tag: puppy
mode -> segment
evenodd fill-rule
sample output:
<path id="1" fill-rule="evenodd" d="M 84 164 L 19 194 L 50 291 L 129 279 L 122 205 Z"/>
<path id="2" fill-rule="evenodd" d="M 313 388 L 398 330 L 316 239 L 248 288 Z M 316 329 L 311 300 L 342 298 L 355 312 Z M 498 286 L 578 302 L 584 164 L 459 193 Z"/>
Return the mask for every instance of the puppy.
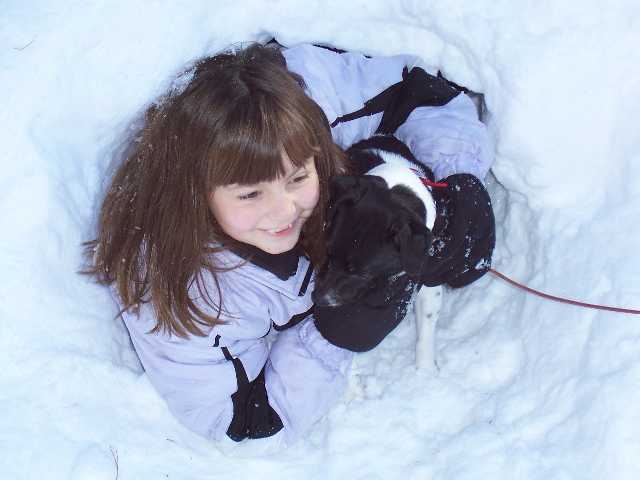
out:
<path id="1" fill-rule="evenodd" d="M 375 136 L 351 147 L 347 152 L 351 162 L 362 175 L 335 177 L 330 185 L 330 205 L 327 217 L 327 260 L 317 273 L 313 297 L 316 307 L 316 315 L 327 315 L 327 309 L 332 309 L 335 325 L 322 333 L 328 336 L 339 329 L 341 318 L 361 318 L 362 327 L 359 334 L 366 336 L 362 344 L 349 344 L 348 348 L 366 350 L 374 346 L 405 317 L 409 305 L 413 303 L 416 315 L 417 342 L 416 347 L 416 363 L 419 368 L 434 369 L 434 330 L 442 299 L 442 287 L 421 287 L 421 275 L 432 241 L 432 230 L 436 215 L 435 204 L 429 188 L 424 185 L 421 177 L 433 180 L 433 175 L 415 159 L 407 147 L 393 136 Z"/>

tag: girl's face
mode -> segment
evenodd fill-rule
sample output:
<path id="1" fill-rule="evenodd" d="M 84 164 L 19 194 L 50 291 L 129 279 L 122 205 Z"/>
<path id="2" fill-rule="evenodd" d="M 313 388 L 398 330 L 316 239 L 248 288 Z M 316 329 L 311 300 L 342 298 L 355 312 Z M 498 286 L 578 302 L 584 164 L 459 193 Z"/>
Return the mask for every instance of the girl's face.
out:
<path id="1" fill-rule="evenodd" d="M 225 233 L 237 241 L 252 245 L 270 254 L 277 254 L 287 252 L 295 246 L 299 239 L 303 224 L 311 215 L 319 200 L 319 181 L 313 157 L 309 158 L 304 166 L 300 168 L 294 166 L 287 155 L 283 152 L 283 164 L 286 170 L 284 175 L 273 181 L 247 185 L 233 184 L 216 187 L 209 197 L 209 208 Z"/>

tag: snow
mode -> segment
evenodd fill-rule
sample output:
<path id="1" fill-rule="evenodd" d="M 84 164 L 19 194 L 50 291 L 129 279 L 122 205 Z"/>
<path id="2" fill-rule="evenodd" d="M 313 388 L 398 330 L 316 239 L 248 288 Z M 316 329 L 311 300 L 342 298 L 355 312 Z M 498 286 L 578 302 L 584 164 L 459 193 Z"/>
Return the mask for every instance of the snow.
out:
<path id="1" fill-rule="evenodd" d="M 563 2 L 428 1 L 238 0 L 233 2 L 4 1 L 0 22 L 0 56 L 2 173 L 0 186 L 0 477 L 8 479 L 135 479 L 266 478 L 549 479 L 636 479 L 640 468 L 640 317 L 564 306 L 527 295 L 489 276 L 462 290 L 446 292 L 436 334 L 438 374 L 415 370 L 413 318 L 409 317 L 377 350 L 357 357 L 346 396 L 309 437 L 283 452 L 266 454 L 265 442 L 213 444 L 181 428 L 143 375 L 108 292 L 76 273 L 81 264 L 80 242 L 91 237 L 97 204 L 119 138 L 147 104 L 167 89 L 189 61 L 237 42 L 277 37 L 282 43 L 318 42 L 374 54 L 412 53 L 456 82 L 486 94 L 489 128 L 496 141 L 496 161 L 488 184 L 496 209 L 498 240 L 494 264 L 501 271 L 544 291 L 597 303 L 640 309 L 640 131 L 637 127 L 640 103 L 640 3 L 634 0 Z"/>

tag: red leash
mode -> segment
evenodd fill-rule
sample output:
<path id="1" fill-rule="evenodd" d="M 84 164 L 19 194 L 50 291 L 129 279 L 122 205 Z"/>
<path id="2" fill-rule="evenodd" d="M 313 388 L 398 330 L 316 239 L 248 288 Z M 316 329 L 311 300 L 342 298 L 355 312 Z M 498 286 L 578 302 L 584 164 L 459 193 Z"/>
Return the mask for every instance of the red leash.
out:
<path id="1" fill-rule="evenodd" d="M 505 275 L 490 267 L 488 271 L 511 284 L 528 292 L 553 301 L 584 307 L 621 313 L 636 314 L 640 314 L 640 310 L 620 308 L 594 304 L 591 304 L 555 296 L 538 291 L 513 280 Z"/>

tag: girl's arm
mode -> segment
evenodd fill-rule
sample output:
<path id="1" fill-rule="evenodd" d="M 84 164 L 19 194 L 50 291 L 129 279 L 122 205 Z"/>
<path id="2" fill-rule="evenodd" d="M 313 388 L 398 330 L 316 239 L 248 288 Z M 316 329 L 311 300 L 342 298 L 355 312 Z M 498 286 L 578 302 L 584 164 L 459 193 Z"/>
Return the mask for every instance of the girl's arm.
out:
<path id="1" fill-rule="evenodd" d="M 316 328 L 311 316 L 301 323 L 280 333 L 272 348 L 266 367 L 266 386 L 270 403 L 277 412 L 284 426 L 284 439 L 288 444 L 303 435 L 319 420 L 327 414 L 329 410 L 342 396 L 346 388 L 346 373 L 351 363 L 353 352 L 334 346 L 324 339 Z"/>
<path id="2" fill-rule="evenodd" d="M 406 56 L 378 57 L 369 58 L 357 53 L 337 53 L 322 48 L 304 44 L 295 46 L 283 51 L 289 69 L 303 77 L 307 86 L 307 93 L 323 108 L 330 124 L 337 118 L 361 109 L 366 102 L 390 86 L 402 81 L 402 71 L 405 66 L 412 67 L 417 61 L 416 57 Z M 394 134 L 409 146 L 416 158 L 429 167 L 438 179 L 457 173 L 469 173 L 483 180 L 492 163 L 493 147 L 485 126 L 478 120 L 475 106 L 469 97 L 462 93 L 443 106 L 416 108 Z M 334 141 L 344 148 L 373 135 L 382 120 L 382 112 L 338 124 L 332 130 Z"/>
<path id="3" fill-rule="evenodd" d="M 266 329 L 272 324 L 273 341 L 266 360 L 262 362 L 246 362 L 241 356 L 242 366 L 250 380 L 250 386 L 244 388 L 246 394 L 240 393 L 245 398 L 234 401 L 234 419 L 231 424 L 236 430 L 244 428 L 244 434 L 237 435 L 236 440 L 242 437 L 255 438 L 269 435 L 278 431 L 286 444 L 291 443 L 309 431 L 341 397 L 346 387 L 346 373 L 351 363 L 353 352 L 334 346 L 322 337 L 314 323 L 311 295 L 313 288 L 313 280 L 306 286 L 302 286 L 310 265 L 306 259 L 300 259 L 301 264 L 297 275 L 284 283 L 269 276 L 263 270 L 250 264 L 224 274 L 233 289 L 224 289 L 223 297 L 227 308 L 242 315 L 243 329 L 239 329 L 232 324 L 214 328 L 225 337 L 236 336 L 243 331 L 249 336 L 248 327 L 252 325 L 261 325 Z M 251 380 L 261 368 L 263 373 L 262 379 Z M 244 387 L 239 383 L 239 393 Z"/>
<path id="4" fill-rule="evenodd" d="M 123 316 L 135 348 L 151 383 L 165 400 L 174 416 L 188 428 L 205 437 L 218 440 L 228 437 L 236 441 L 251 438 L 267 437 L 280 432 L 285 443 L 290 443 L 309 430 L 341 396 L 346 386 L 345 374 L 350 364 L 353 353 L 331 345 L 317 332 L 311 315 L 288 329 L 279 332 L 270 350 L 265 336 L 274 320 L 283 325 L 293 316 L 308 310 L 311 299 L 302 296 L 292 309 L 287 302 L 270 302 L 263 288 L 233 270 L 224 274 L 232 288 L 223 289 L 224 305 L 236 318 L 227 318 L 227 324 L 215 326 L 208 336 L 184 339 L 161 333 L 149 334 L 155 323 L 150 305 L 142 305 L 139 315 L 124 312 Z"/>
<path id="5" fill-rule="evenodd" d="M 493 161 L 493 148 L 485 125 L 478 120 L 476 107 L 467 95 L 461 93 L 443 107 L 420 107 L 412 112 L 405 123 L 398 128 L 395 135 L 405 143 L 421 162 L 431 168 L 437 181 L 454 174 L 466 173 L 471 174 L 480 179 L 484 179 Z"/>

